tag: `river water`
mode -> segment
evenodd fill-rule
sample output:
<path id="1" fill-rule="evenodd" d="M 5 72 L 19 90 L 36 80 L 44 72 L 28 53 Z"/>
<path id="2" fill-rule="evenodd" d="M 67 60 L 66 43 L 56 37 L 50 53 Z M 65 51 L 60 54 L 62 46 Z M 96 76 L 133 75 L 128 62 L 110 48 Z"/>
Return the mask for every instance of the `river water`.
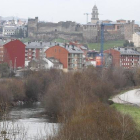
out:
<path id="1" fill-rule="evenodd" d="M 31 104 L 14 107 L 8 114 L 5 118 L 4 116 L 2 121 L 1 119 L 0 126 L 0 132 L 1 132 L 0 136 L 0 140 L 3 140 L 4 138 L 4 137 L 11 140 L 46 140 L 47 137 L 51 136 L 56 134 L 59 126 L 59 124 L 55 122 L 52 118 L 50 118 L 45 115 L 44 114 L 44 109 L 45 108 L 41 107 L 40 103 L 35 103 L 37 104 Z M 4 133 L 6 130 L 6 134 Z"/>

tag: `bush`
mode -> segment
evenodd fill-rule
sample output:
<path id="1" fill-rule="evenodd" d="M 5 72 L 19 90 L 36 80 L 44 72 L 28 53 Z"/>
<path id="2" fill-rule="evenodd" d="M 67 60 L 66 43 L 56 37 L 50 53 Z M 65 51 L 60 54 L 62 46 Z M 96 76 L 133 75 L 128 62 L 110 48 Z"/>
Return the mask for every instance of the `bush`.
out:
<path id="1" fill-rule="evenodd" d="M 65 125 L 61 126 L 61 127 L 57 135 L 53 138 L 50 139 L 53 140 L 121 140 L 129 140 L 127 139 L 133 140 L 140 139 L 140 136 L 138 136 L 140 132 L 137 129 L 135 124 L 129 116 L 125 115 L 123 115 L 119 113 L 105 105 L 104 106 L 101 102 L 97 102 L 92 104 L 81 107 L 83 108 L 78 108 L 74 114 L 69 121 L 67 121 Z"/>

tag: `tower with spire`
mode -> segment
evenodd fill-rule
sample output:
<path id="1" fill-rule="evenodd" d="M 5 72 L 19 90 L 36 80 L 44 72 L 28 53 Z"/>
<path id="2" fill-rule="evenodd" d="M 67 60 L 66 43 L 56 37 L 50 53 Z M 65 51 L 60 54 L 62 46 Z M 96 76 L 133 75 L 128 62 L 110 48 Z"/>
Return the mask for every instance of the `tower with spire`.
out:
<path id="1" fill-rule="evenodd" d="M 99 20 L 98 15 L 99 15 L 97 6 L 95 4 L 92 10 L 92 14 L 91 23 L 96 24 Z"/>

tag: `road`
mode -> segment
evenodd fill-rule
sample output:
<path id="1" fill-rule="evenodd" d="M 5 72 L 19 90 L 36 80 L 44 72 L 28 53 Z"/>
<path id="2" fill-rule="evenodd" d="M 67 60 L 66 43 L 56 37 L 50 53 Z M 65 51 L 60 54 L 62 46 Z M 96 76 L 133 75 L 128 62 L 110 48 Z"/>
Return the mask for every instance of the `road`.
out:
<path id="1" fill-rule="evenodd" d="M 139 106 L 140 106 L 140 89 L 137 89 L 133 90 L 126 92 L 123 94 L 115 96 L 112 100 L 113 102 L 123 104 L 133 104 Z"/>

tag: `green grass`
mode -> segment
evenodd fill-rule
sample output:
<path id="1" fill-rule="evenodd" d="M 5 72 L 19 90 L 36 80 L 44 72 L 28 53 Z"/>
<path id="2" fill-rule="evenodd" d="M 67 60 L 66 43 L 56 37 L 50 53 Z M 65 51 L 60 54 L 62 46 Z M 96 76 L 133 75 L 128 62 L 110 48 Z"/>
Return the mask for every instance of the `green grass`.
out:
<path id="1" fill-rule="evenodd" d="M 55 42 L 55 41 L 59 43 L 63 43 L 68 42 L 68 40 L 64 40 L 64 39 L 59 38 L 57 39 L 52 40 Z"/>
<path id="2" fill-rule="evenodd" d="M 25 43 L 30 41 L 30 39 L 28 38 L 24 38 L 20 40 L 22 41 L 21 42 Z"/>
<path id="3" fill-rule="evenodd" d="M 136 106 L 127 105 L 119 104 L 113 104 L 112 107 L 116 109 L 120 112 L 124 114 L 127 114 L 131 116 L 138 126 L 140 129 L 140 108 Z"/>
<path id="4" fill-rule="evenodd" d="M 123 46 L 123 43 L 126 41 L 122 40 L 119 40 L 115 41 L 109 41 L 104 43 L 104 50 L 105 50 L 115 47 L 113 46 L 118 47 Z M 101 44 L 99 43 L 89 43 L 88 45 L 89 49 L 94 49 L 98 51 L 100 51 L 100 48 Z"/>

